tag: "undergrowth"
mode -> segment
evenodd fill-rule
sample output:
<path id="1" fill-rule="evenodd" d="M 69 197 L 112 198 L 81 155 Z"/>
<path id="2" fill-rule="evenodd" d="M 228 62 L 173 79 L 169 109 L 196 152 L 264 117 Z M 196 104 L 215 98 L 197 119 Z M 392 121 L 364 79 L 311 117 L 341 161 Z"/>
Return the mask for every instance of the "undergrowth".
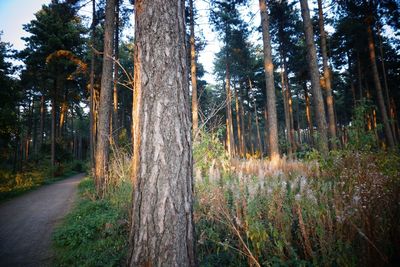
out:
<path id="1" fill-rule="evenodd" d="M 129 231 L 128 226 L 129 210 L 131 206 L 130 198 L 131 200 L 132 188 L 130 182 L 130 166 L 126 160 L 130 158 L 129 154 L 125 153 L 114 151 L 111 164 L 114 170 L 109 174 L 113 182 L 103 199 L 98 198 L 96 194 L 93 178 L 85 178 L 79 185 L 79 198 L 74 208 L 66 217 L 62 223 L 55 231 L 53 235 L 53 243 L 55 250 L 55 258 L 53 264 L 55 266 L 124 266 L 127 249 Z"/>
<path id="2" fill-rule="evenodd" d="M 16 196 L 45 184 L 52 183 L 66 177 L 85 171 L 84 163 L 80 161 L 73 161 L 57 165 L 54 170 L 50 165 L 50 162 L 44 160 L 39 162 L 33 161 L 25 162 L 21 171 L 13 172 L 5 167 L 0 167 L 0 202 Z"/>

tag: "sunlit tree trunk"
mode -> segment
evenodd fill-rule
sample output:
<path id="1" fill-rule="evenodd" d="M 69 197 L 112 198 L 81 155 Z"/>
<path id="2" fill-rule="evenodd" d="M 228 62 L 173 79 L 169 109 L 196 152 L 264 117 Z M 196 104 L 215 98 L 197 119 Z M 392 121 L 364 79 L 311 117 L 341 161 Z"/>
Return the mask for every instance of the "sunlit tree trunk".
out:
<path id="1" fill-rule="evenodd" d="M 241 128 L 242 122 L 240 107 L 238 94 L 236 86 L 235 85 L 234 92 L 235 99 L 236 117 L 237 132 L 238 138 L 237 151 L 238 155 L 243 156 L 243 133 Z"/>
<path id="2" fill-rule="evenodd" d="M 368 42 L 369 56 L 371 64 L 373 77 L 377 96 L 378 103 L 384 127 L 385 134 L 388 146 L 391 148 L 394 148 L 394 141 L 390 124 L 389 122 L 387 110 L 385 104 L 381 85 L 380 81 L 376 62 L 375 49 L 374 39 L 372 29 L 372 27 L 369 23 L 367 30 L 368 34 Z"/>
<path id="3" fill-rule="evenodd" d="M 194 250 L 194 228 L 192 211 L 193 197 L 192 154 L 188 80 L 187 57 L 185 42 L 185 8 L 184 1 L 170 1 L 166 5 L 164 0 L 135 0 L 135 62 L 134 85 L 134 135 L 133 178 L 133 198 L 132 219 L 130 235 L 130 248 L 128 256 L 128 265 L 133 267 L 162 266 L 196 266 Z M 156 30 L 153 25 L 158 25 Z"/>
<path id="4" fill-rule="evenodd" d="M 113 62 L 112 58 L 113 52 L 114 21 L 115 13 L 115 0 L 106 0 L 106 14 L 104 38 L 103 69 L 102 70 L 101 87 L 99 105 L 98 132 L 96 148 L 95 165 L 95 180 L 96 190 L 99 196 L 103 196 L 107 182 L 108 174 L 109 154 L 110 138 L 109 140 L 110 132 L 110 115 L 112 104 L 113 80 Z"/>
<path id="5" fill-rule="evenodd" d="M 324 26 L 324 18 L 322 6 L 322 0 L 318 0 L 319 22 L 320 33 L 321 43 L 321 51 L 323 62 L 324 86 L 325 84 L 326 96 L 327 109 L 328 117 L 329 129 L 330 145 L 332 149 L 336 149 L 336 124 L 334 106 L 334 100 L 332 92 L 331 77 L 331 71 L 329 67 L 328 61 L 328 57 L 326 39 L 326 34 Z"/>
<path id="6" fill-rule="evenodd" d="M 230 67 L 228 61 L 226 65 L 225 90 L 226 88 L 226 124 L 227 132 L 226 141 L 229 157 L 233 157 L 235 153 L 235 148 L 234 135 L 233 128 L 232 107 L 232 99 L 230 85 L 230 79 L 231 81 L 230 72 Z M 229 61 L 228 56 L 227 54 L 226 60 Z"/>
<path id="7" fill-rule="evenodd" d="M 310 136 L 309 140 L 311 144 L 313 144 L 314 132 L 312 119 L 311 112 L 310 98 L 308 92 L 307 85 L 305 82 L 303 85 L 305 97 L 306 111 L 306 117 L 307 123 L 309 130 Z"/>
<path id="8" fill-rule="evenodd" d="M 193 0 L 189 0 L 190 23 L 190 50 L 191 74 L 192 96 L 192 121 L 193 133 L 195 137 L 198 131 L 198 110 L 197 87 L 197 81 L 196 58 L 195 41 L 194 26 L 194 13 Z"/>
<path id="9" fill-rule="evenodd" d="M 318 147 L 321 153 L 327 154 L 328 150 L 328 143 L 327 128 L 325 114 L 325 108 L 320 85 L 319 72 L 317 62 L 316 50 L 314 41 L 313 28 L 310 16 L 307 0 L 300 0 L 302 17 L 307 48 L 307 59 L 308 63 L 311 82 L 313 102 L 315 116 L 317 124 L 318 130 Z"/>
<path id="10" fill-rule="evenodd" d="M 111 138 L 112 142 L 117 143 L 119 134 L 119 130 L 118 111 L 118 81 L 119 67 L 117 62 L 119 59 L 119 4 L 120 0 L 114 0 L 116 1 L 115 6 L 115 25 L 114 48 L 114 70 L 113 93 L 113 102 L 112 123 Z"/>
<path id="11" fill-rule="evenodd" d="M 264 65 L 266 84 L 267 106 L 267 112 L 268 118 L 267 123 L 269 142 L 269 155 L 272 162 L 277 162 L 280 157 L 279 153 L 278 138 L 278 126 L 276 108 L 276 98 L 275 93 L 274 78 L 272 56 L 271 39 L 269 29 L 269 17 L 265 0 L 259 0 L 259 4 L 261 16 L 261 22 L 263 38 L 264 58 Z"/>
<path id="12" fill-rule="evenodd" d="M 285 122 L 286 134 L 285 132 L 287 142 L 288 144 L 288 157 L 292 159 L 292 144 L 290 134 L 291 136 L 291 131 L 290 118 L 288 100 L 288 96 L 287 91 L 288 89 L 285 82 L 284 73 L 284 68 L 283 64 L 281 64 L 280 77 L 281 75 L 281 83 L 282 95 L 284 106 L 284 112 Z M 281 57 L 281 63 L 282 63 L 283 57 Z"/>

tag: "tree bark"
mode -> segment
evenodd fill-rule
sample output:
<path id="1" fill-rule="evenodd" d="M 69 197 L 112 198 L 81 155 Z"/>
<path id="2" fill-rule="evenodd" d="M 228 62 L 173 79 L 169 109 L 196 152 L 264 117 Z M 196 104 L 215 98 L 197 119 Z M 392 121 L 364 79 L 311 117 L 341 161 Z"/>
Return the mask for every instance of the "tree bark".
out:
<path id="1" fill-rule="evenodd" d="M 244 153 L 243 155 L 244 148 L 243 150 L 243 133 L 241 128 L 242 122 L 241 113 L 239 100 L 238 91 L 237 93 L 238 88 L 236 88 L 236 84 L 235 83 L 234 93 L 235 99 L 236 117 L 237 132 L 238 138 L 237 154 L 241 157 L 243 157 Z"/>
<path id="2" fill-rule="evenodd" d="M 195 137 L 198 131 L 198 110 L 197 87 L 197 81 L 196 58 L 195 41 L 194 26 L 194 13 L 193 0 L 189 1 L 190 23 L 190 50 L 191 70 L 191 74 L 192 96 L 192 121 L 193 133 Z"/>
<path id="3" fill-rule="evenodd" d="M 281 65 L 281 69 L 280 73 L 281 77 L 281 83 L 282 95 L 284 106 L 285 127 L 286 129 L 286 138 L 288 146 L 287 152 L 289 158 L 292 158 L 292 145 L 291 132 L 290 117 L 289 110 L 289 106 L 288 101 L 289 103 L 288 95 L 287 93 L 288 89 L 285 82 L 284 73 L 284 67 L 282 63 Z M 281 62 L 283 62 L 283 56 L 281 56 Z"/>
<path id="4" fill-rule="evenodd" d="M 309 129 L 310 134 L 310 138 L 309 140 L 312 145 L 314 142 L 313 140 L 314 136 L 314 132 L 312 118 L 311 114 L 310 99 L 308 92 L 307 85 L 305 82 L 303 85 L 305 95 L 306 113 L 306 118 Z"/>
<path id="5" fill-rule="evenodd" d="M 388 146 L 393 149 L 395 147 L 391 127 L 389 122 L 388 115 L 384 100 L 381 84 L 379 79 L 379 75 L 376 62 L 375 47 L 372 29 L 372 27 L 369 23 L 367 30 L 368 34 L 368 45 L 370 62 L 371 62 L 372 71 L 375 87 L 377 94 L 377 98 L 380 111 L 384 128 L 386 138 Z"/>
<path id="6" fill-rule="evenodd" d="M 269 149 L 269 155 L 272 162 L 276 162 L 280 160 L 278 141 L 278 127 L 276 105 L 276 100 L 274 82 L 274 78 L 272 56 L 271 39 L 269 29 L 269 17 L 265 0 L 259 0 L 259 4 L 261 16 L 261 22 L 263 38 L 264 60 L 264 64 L 266 84 L 267 106 L 268 125 Z"/>
<path id="7" fill-rule="evenodd" d="M 318 0 L 319 22 L 320 33 L 321 43 L 321 51 L 323 62 L 323 70 L 324 78 L 326 93 L 326 98 L 328 118 L 329 128 L 330 145 L 332 149 L 336 149 L 336 124 L 334 106 L 334 100 L 332 92 L 331 77 L 331 71 L 328 63 L 328 59 L 326 39 L 326 33 L 324 27 L 324 18 L 322 6 L 322 0 Z"/>
<path id="8" fill-rule="evenodd" d="M 225 83 L 226 95 L 226 119 L 227 137 L 226 142 L 229 156 L 232 157 L 234 156 L 235 150 L 233 126 L 232 109 L 231 105 L 232 101 L 231 91 L 230 86 L 230 67 L 228 61 L 228 54 L 226 57 L 227 62 L 226 65 L 226 75 L 225 79 L 226 79 Z"/>
<path id="9" fill-rule="evenodd" d="M 95 177 L 96 191 L 101 198 L 104 194 L 108 176 L 109 153 L 110 139 L 109 140 L 110 132 L 110 114 L 112 105 L 113 77 L 113 62 L 112 58 L 113 52 L 114 21 L 115 13 L 115 0 L 106 0 L 106 18 L 105 22 L 104 45 L 103 61 L 100 96 L 99 107 L 98 132 L 95 161 Z"/>
<path id="10" fill-rule="evenodd" d="M 115 8 L 115 25 L 114 58 L 115 59 L 114 66 L 114 70 L 113 93 L 113 104 L 112 123 L 111 140 L 116 144 L 118 139 L 119 133 L 118 110 L 118 79 L 119 67 L 117 62 L 119 58 L 119 4 L 120 0 L 114 0 L 116 1 Z"/>
<path id="11" fill-rule="evenodd" d="M 134 136 L 133 177 L 134 191 L 133 196 L 132 221 L 130 235 L 130 250 L 128 258 L 128 265 L 133 267 L 156 266 L 195 266 L 194 241 L 194 227 L 192 211 L 193 197 L 192 154 L 187 59 L 185 40 L 185 6 L 183 0 L 170 1 L 166 5 L 164 0 L 135 0 L 135 55 L 133 129 Z"/>
<path id="12" fill-rule="evenodd" d="M 302 16 L 306 42 L 307 48 L 307 59 L 308 63 L 312 89 L 313 104 L 315 111 L 315 116 L 317 124 L 319 136 L 318 137 L 318 148 L 322 154 L 328 154 L 328 144 L 327 127 L 325 115 L 325 108 L 321 90 L 319 76 L 319 72 L 317 62 L 316 50 L 314 41 L 313 28 L 312 23 L 310 17 L 309 9 L 307 0 L 300 0 L 301 8 L 301 12 Z"/>

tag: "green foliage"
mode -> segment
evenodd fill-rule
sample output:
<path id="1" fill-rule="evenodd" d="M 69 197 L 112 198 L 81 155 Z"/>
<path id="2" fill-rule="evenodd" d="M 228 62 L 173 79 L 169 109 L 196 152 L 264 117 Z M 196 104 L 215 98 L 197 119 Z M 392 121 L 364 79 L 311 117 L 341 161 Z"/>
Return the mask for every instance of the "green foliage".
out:
<path id="1" fill-rule="evenodd" d="M 368 116 L 372 121 L 373 105 L 364 99 L 354 108 L 353 120 L 349 129 L 349 141 L 348 148 L 361 151 L 369 151 L 377 148 L 377 144 L 376 139 L 377 141 L 376 133 L 368 128 L 368 123 L 373 123 L 368 121 Z"/>
<path id="2" fill-rule="evenodd" d="M 108 194 L 104 199 L 97 199 L 95 191 L 93 179 L 87 177 L 79 184 L 79 192 L 80 198 L 77 204 L 73 210 L 56 230 L 53 236 L 56 257 L 54 262 L 55 266 L 123 266 L 128 242 L 128 211 L 131 188 L 127 183 L 122 184 L 115 188 L 112 194 Z"/>
<path id="3" fill-rule="evenodd" d="M 73 175 L 79 173 L 86 171 L 84 163 L 80 161 L 64 162 L 59 164 L 53 168 L 52 168 L 48 159 L 39 161 L 33 160 L 24 163 L 21 171 L 15 173 L 3 166 L 0 169 L 0 201 L 8 199 L 38 187 L 44 184 L 48 184 Z"/>
<path id="4" fill-rule="evenodd" d="M 199 139 L 194 142 L 193 154 L 195 166 L 195 168 L 200 169 L 203 175 L 206 175 L 211 166 L 216 164 L 220 166 L 225 166 L 227 163 L 228 157 L 224 147 L 219 138 L 217 134 L 208 133 L 203 131 L 199 135 Z"/>

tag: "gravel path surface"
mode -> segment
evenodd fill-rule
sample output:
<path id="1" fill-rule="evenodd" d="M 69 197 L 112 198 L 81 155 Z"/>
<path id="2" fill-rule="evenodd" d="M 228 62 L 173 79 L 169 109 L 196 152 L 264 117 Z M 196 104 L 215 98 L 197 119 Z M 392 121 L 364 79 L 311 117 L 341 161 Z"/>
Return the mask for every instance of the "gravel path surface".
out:
<path id="1" fill-rule="evenodd" d="M 52 255 L 51 246 L 51 235 L 55 225 L 64 217 L 71 207 L 76 197 L 77 185 L 84 176 L 84 174 L 79 174 L 74 176 L 50 185 L 43 186 L 38 189 L 11 200 L 4 203 L 0 204 L 0 266 L 51 266 Z"/>

